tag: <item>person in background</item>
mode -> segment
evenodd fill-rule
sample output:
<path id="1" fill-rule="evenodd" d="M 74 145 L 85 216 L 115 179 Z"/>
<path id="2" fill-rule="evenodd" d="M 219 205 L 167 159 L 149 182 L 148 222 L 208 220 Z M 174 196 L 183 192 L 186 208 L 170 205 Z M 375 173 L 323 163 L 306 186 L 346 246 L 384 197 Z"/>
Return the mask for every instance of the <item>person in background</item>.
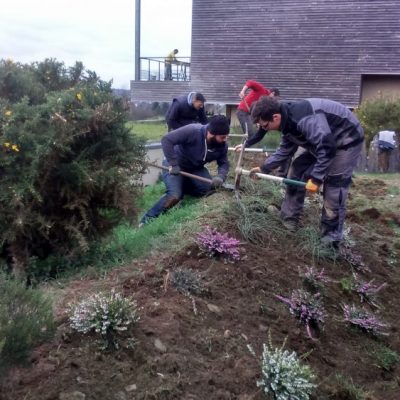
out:
<path id="1" fill-rule="evenodd" d="M 168 131 L 174 130 L 189 124 L 196 123 L 207 124 L 207 119 L 204 108 L 205 98 L 200 92 L 190 92 L 189 94 L 173 98 L 172 102 L 166 113 L 165 119 L 168 127 Z"/>
<path id="2" fill-rule="evenodd" d="M 378 168 L 381 173 L 385 173 L 389 170 L 389 165 L 390 157 L 393 151 L 396 147 L 395 135 L 395 131 L 383 130 L 378 133 Z"/>
<path id="3" fill-rule="evenodd" d="M 181 201 L 185 194 L 199 197 L 205 195 L 215 188 L 222 186 L 228 174 L 229 166 L 227 155 L 228 150 L 227 141 L 230 128 L 228 119 L 224 116 L 218 115 L 213 117 L 207 125 L 195 124 L 190 124 L 170 132 L 163 136 L 161 141 L 165 159 L 162 164 L 168 167 L 170 171 L 163 171 L 162 177 L 166 187 L 166 192 L 140 220 L 139 228 L 173 207 Z M 217 175 L 212 178 L 208 170 L 204 165 L 215 160 L 218 166 Z M 212 180 L 211 184 L 180 175 L 181 170 L 198 176 Z"/>
<path id="4" fill-rule="evenodd" d="M 165 72 L 164 70 L 165 75 L 164 80 L 172 80 L 172 63 L 177 62 L 176 54 L 179 52 L 178 49 L 175 49 L 169 53 L 166 57 L 164 61 L 165 63 Z"/>
<path id="5" fill-rule="evenodd" d="M 268 96 L 274 97 L 278 97 L 279 99 L 280 95 L 280 90 L 277 88 L 274 88 L 270 89 L 270 95 Z"/>
<path id="6" fill-rule="evenodd" d="M 248 80 L 243 87 L 239 95 L 241 101 L 238 106 L 236 113 L 238 119 L 242 129 L 245 134 L 246 132 L 246 123 L 249 138 L 254 135 L 254 128 L 250 113 L 252 104 L 258 100 L 262 96 L 268 96 L 272 94 L 270 90 L 266 88 L 260 83 L 254 80 Z M 274 89 L 276 91 L 280 92 L 278 89 Z"/>
<path id="7" fill-rule="evenodd" d="M 252 113 L 253 121 L 259 124 L 265 134 L 270 130 L 280 130 L 282 135 L 280 147 L 262 165 L 251 170 L 253 174 L 257 172 L 269 173 L 273 169 L 282 164 L 294 155 L 300 145 L 304 150 L 293 160 L 288 178 L 306 182 L 306 189 L 316 192 L 322 184 L 324 185 L 323 196 L 323 203 L 320 228 L 321 242 L 337 248 L 343 237 L 343 229 L 346 211 L 346 203 L 353 172 L 355 168 L 362 149 L 364 138 L 364 133 L 359 121 L 347 107 L 335 101 L 315 98 L 296 101 L 280 101 L 273 97 L 262 97 L 254 106 Z M 292 231 L 296 230 L 303 210 L 305 195 L 305 188 L 296 186 L 288 186 L 280 211 L 280 216 L 286 228 Z"/>

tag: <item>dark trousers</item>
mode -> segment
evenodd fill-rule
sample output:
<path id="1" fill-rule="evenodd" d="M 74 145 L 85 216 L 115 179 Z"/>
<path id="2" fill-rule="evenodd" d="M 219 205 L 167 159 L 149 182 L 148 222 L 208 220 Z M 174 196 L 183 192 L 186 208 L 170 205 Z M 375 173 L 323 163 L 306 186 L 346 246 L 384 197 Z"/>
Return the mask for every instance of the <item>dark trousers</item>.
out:
<path id="1" fill-rule="evenodd" d="M 152 219 L 167 211 L 177 204 L 183 198 L 185 194 L 191 195 L 197 197 L 205 196 L 211 190 L 211 184 L 199 181 L 179 175 L 172 175 L 167 171 L 163 171 L 161 176 L 166 187 L 166 192 L 145 214 L 141 219 L 141 223 L 147 223 Z M 190 173 L 199 176 L 209 179 L 212 179 L 208 169 L 204 167 L 194 171 L 190 171 Z M 168 167 L 168 163 L 164 160 L 163 165 Z"/>
<path id="2" fill-rule="evenodd" d="M 361 143 L 345 150 L 338 149 L 329 167 L 324 181 L 323 192 L 323 204 L 321 217 L 320 232 L 322 238 L 327 241 L 336 242 L 342 240 L 343 236 L 343 230 L 346 212 L 346 205 L 352 174 L 357 164 L 362 148 L 363 144 Z M 286 192 L 281 208 L 281 217 L 285 220 L 289 220 L 298 221 L 303 211 L 305 195 L 305 189 L 297 186 L 288 186 Z M 305 181 L 310 175 L 316 161 L 316 158 L 308 151 L 306 150 L 293 160 L 289 175 L 290 179 L 302 180 Z"/>

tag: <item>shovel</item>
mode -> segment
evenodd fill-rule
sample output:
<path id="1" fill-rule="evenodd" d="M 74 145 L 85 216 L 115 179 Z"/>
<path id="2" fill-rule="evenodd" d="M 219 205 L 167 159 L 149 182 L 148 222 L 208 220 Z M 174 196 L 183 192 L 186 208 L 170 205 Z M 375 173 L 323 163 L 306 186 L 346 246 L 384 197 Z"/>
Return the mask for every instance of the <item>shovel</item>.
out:
<path id="1" fill-rule="evenodd" d="M 264 179 L 269 180 L 288 185 L 292 185 L 296 186 L 303 187 L 305 188 L 306 184 L 306 182 L 285 178 L 279 177 L 272 175 L 260 173 L 255 173 L 254 175 L 262 179 Z M 242 168 L 237 168 L 236 170 L 236 174 L 250 176 L 251 172 L 250 170 L 246 170 Z"/>
<path id="2" fill-rule="evenodd" d="M 212 184 L 212 179 L 210 179 L 195 175 L 184 171 L 180 171 L 179 174 L 183 176 L 210 184 L 211 186 Z M 157 168 L 162 170 L 169 171 L 168 167 L 157 165 L 159 164 L 145 163 L 149 166 Z M 235 189 L 233 184 L 224 183 L 221 187 L 227 190 L 232 191 Z"/>

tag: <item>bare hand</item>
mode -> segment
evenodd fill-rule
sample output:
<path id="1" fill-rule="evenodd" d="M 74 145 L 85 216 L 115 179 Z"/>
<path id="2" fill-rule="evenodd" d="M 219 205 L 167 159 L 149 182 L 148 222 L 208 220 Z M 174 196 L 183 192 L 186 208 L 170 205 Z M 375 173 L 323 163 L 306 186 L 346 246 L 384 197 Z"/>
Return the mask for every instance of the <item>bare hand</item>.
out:
<path id="1" fill-rule="evenodd" d="M 235 152 L 241 152 L 242 148 L 243 145 L 241 144 L 239 144 L 235 146 L 234 149 Z"/>
<path id="2" fill-rule="evenodd" d="M 249 177 L 252 179 L 257 180 L 261 178 L 257 177 L 256 173 L 260 173 L 261 171 L 260 167 L 254 167 L 256 168 L 252 168 L 250 171 Z"/>

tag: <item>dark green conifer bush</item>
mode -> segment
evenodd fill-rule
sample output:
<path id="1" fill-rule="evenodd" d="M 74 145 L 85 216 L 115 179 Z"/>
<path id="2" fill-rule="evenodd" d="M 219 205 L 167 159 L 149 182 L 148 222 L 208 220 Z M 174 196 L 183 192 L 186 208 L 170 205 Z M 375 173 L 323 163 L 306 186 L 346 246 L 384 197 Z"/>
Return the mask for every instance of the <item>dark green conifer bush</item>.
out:
<path id="1" fill-rule="evenodd" d="M 144 170 L 144 145 L 125 127 L 126 111 L 123 100 L 113 97 L 110 83 L 100 80 L 94 72 L 85 71 L 80 63 L 68 69 L 54 59 L 28 65 L 15 64 L 9 61 L 0 61 L 0 247 L 8 256 L 17 272 L 22 270 L 31 256 L 44 258 L 50 254 L 72 255 L 87 250 L 90 240 L 99 237 L 118 223 L 123 216 L 133 219 L 138 188 L 137 182 Z"/>

